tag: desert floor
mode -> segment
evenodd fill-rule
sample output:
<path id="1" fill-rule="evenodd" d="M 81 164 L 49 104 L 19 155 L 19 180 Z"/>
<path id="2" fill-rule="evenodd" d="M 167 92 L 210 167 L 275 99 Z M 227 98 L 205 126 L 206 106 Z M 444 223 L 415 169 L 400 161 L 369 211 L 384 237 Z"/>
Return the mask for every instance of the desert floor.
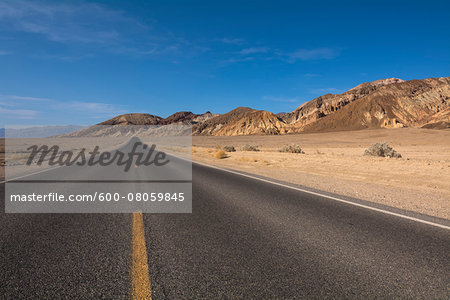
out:
<path id="1" fill-rule="evenodd" d="M 272 178 L 342 195 L 348 196 L 438 217 L 450 219 L 450 130 L 405 129 L 387 129 L 272 136 L 241 136 L 227 137 L 193 136 L 193 159 L 199 161 Z M 400 159 L 363 156 L 364 150 L 375 142 L 386 142 L 404 156 Z M 306 154 L 279 153 L 278 148 L 291 144 L 299 144 Z M 228 158 L 218 159 L 214 156 L 218 148 L 227 145 L 233 145 L 237 151 L 227 153 Z M 257 152 L 239 150 L 245 144 L 257 145 L 261 151 Z"/>

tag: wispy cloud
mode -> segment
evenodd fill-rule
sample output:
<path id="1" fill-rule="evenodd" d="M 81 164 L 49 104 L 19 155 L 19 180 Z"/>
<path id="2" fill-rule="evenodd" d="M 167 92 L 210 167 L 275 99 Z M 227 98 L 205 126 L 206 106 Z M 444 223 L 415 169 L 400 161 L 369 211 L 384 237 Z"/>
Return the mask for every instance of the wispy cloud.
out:
<path id="1" fill-rule="evenodd" d="M 332 88 L 333 87 L 329 88 L 319 88 L 311 89 L 309 92 L 312 94 L 321 94 L 319 95 L 330 93 L 340 93 L 342 90 L 336 88 Z"/>
<path id="2" fill-rule="evenodd" d="M 6 32 L 24 32 L 37 35 L 49 41 L 74 46 L 62 53 L 45 53 L 45 47 L 32 56 L 47 59 L 59 59 L 69 61 L 92 57 L 99 53 L 107 53 L 140 57 L 167 55 L 190 55 L 194 53 L 201 53 L 205 50 L 190 44 L 184 39 L 161 27 L 155 28 L 156 21 L 148 20 L 145 24 L 119 10 L 115 10 L 103 5 L 86 2 L 77 3 L 63 2 L 47 2 L 24 0 L 2 0 L 0 4 L 0 29 Z"/>
<path id="3" fill-rule="evenodd" d="M 236 45 L 240 45 L 245 43 L 245 39 L 239 38 L 231 38 L 223 37 L 225 38 L 220 38 L 214 39 L 217 41 L 226 44 Z"/>
<path id="4" fill-rule="evenodd" d="M 9 117 L 13 116 L 11 117 L 22 119 L 32 119 L 37 116 L 38 112 L 38 111 L 33 110 L 21 109 L 8 109 L 0 107 L 0 114 L 4 114 L 8 116 Z"/>
<path id="5" fill-rule="evenodd" d="M 298 49 L 291 52 L 284 52 L 278 49 L 272 48 L 265 46 L 261 46 L 257 47 L 250 47 L 242 49 L 226 60 L 221 60 L 230 63 L 234 63 L 245 62 L 253 60 L 278 60 L 290 63 L 294 63 L 298 61 L 328 60 L 334 59 L 340 55 L 340 50 L 333 48 Z M 320 76 L 319 74 L 306 73 L 304 77 L 313 77 Z"/>
<path id="6" fill-rule="evenodd" d="M 5 51 L 0 50 L 0 56 L 7 55 L 13 54 L 11 52 Z"/>
<path id="7" fill-rule="evenodd" d="M 89 111 L 96 115 L 101 115 L 120 114 L 126 111 L 120 106 L 105 103 L 97 102 L 89 102 L 73 101 L 71 102 L 62 102 L 55 105 L 55 108 L 60 109 L 69 109 L 72 111 L 77 111 L 84 112 Z"/>
<path id="8" fill-rule="evenodd" d="M 294 103 L 299 102 L 299 99 L 295 98 L 276 97 L 270 96 L 263 96 L 262 99 L 265 100 L 279 102 Z"/>
<path id="9" fill-rule="evenodd" d="M 293 62 L 300 60 L 304 61 L 319 60 L 329 60 L 337 57 L 340 53 L 337 49 L 331 48 L 317 48 L 313 49 L 299 49 L 293 52 L 285 54 L 290 61 Z"/>
<path id="10" fill-rule="evenodd" d="M 304 77 L 311 78 L 315 77 L 319 77 L 322 75 L 315 73 L 306 73 L 305 72 Z"/>
<path id="11" fill-rule="evenodd" d="M 270 51 L 271 50 L 267 47 L 253 47 L 251 48 L 246 48 L 239 51 L 239 54 L 246 55 L 251 54 L 262 53 L 266 53 Z"/>
<path id="12" fill-rule="evenodd" d="M 93 3 L 84 3 L 70 4 L 61 2 L 57 3 L 39 2 L 19 0 L 7 0 L 0 3 L 0 18 L 5 25 L 8 25 L 18 31 L 39 34 L 50 40 L 60 42 L 75 42 L 99 44 L 110 44 L 115 42 L 122 37 L 118 29 L 125 25 L 131 25 L 135 28 L 142 25 L 127 17 L 121 13 Z"/>
<path id="13" fill-rule="evenodd" d="M 78 115 L 82 118 L 104 118 L 113 116 L 127 112 L 126 111 L 126 107 L 122 105 L 117 105 L 100 102 L 86 101 L 66 101 L 58 100 L 42 97 L 36 97 L 12 95 L 0 95 L 0 114 L 2 115 L 0 119 L 12 119 L 16 118 L 23 119 L 36 119 L 36 117 L 50 119 L 56 115 L 65 115 L 70 114 L 70 117 L 74 117 Z"/>
<path id="14" fill-rule="evenodd" d="M 50 101 L 52 100 L 48 98 L 30 97 L 26 96 L 8 95 L 0 95 L 0 99 L 3 100 L 11 100 L 28 101 Z"/>
<path id="15" fill-rule="evenodd" d="M 222 66 L 226 66 L 227 65 L 236 63 L 247 62 L 252 61 L 256 59 L 255 57 L 248 56 L 244 57 L 233 57 L 219 61 Z"/>

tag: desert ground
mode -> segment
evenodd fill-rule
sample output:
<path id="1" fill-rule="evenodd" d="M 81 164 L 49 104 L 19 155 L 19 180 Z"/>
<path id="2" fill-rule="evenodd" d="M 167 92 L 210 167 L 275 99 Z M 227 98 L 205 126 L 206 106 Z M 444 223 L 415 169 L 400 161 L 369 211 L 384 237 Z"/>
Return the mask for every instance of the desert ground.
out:
<path id="1" fill-rule="evenodd" d="M 247 172 L 338 194 L 352 197 L 442 218 L 450 219 L 450 130 L 437 130 L 407 128 L 383 129 L 272 136 L 193 136 L 193 160 Z M 364 156 L 364 150 L 376 142 L 386 142 L 401 154 L 403 158 L 391 158 Z M 281 153 L 277 149 L 290 144 L 300 145 L 305 154 Z M 233 145 L 237 152 L 227 152 L 227 158 L 216 158 L 217 150 L 226 145 Z M 241 147 L 247 144 L 259 146 L 260 151 L 242 151 Z"/>

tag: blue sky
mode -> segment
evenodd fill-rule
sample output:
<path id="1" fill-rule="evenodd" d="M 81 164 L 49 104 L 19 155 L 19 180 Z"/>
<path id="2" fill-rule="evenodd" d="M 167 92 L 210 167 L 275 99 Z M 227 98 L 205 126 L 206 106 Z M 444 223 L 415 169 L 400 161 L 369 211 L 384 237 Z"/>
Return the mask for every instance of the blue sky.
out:
<path id="1" fill-rule="evenodd" d="M 199 113 L 207 111 L 224 113 L 238 106 L 244 106 L 276 112 L 291 111 L 304 102 L 326 93 L 340 93 L 362 82 L 391 77 L 398 77 L 406 80 L 433 77 L 450 76 L 450 2 L 445 1 L 169 1 L 52 1 L 0 0 L 0 125 L 77 124 L 93 124 L 121 113 L 134 112 L 145 112 L 165 117 L 176 111 L 187 110 Z"/>

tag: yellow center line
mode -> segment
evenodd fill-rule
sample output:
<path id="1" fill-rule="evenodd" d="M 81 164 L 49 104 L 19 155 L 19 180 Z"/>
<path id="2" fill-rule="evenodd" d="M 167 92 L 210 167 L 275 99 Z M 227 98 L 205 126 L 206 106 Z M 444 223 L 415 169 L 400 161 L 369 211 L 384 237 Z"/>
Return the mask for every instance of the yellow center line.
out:
<path id="1" fill-rule="evenodd" d="M 149 271 L 146 247 L 144 229 L 143 218 L 142 213 L 133 213 L 132 238 L 132 257 L 131 280 L 131 299 L 151 299 L 151 288 L 149 275 Z"/>

